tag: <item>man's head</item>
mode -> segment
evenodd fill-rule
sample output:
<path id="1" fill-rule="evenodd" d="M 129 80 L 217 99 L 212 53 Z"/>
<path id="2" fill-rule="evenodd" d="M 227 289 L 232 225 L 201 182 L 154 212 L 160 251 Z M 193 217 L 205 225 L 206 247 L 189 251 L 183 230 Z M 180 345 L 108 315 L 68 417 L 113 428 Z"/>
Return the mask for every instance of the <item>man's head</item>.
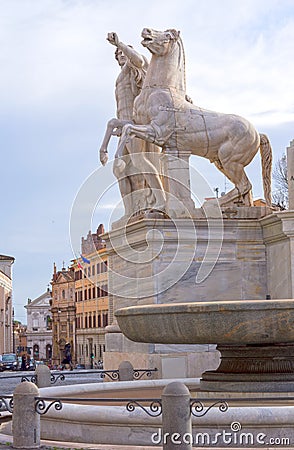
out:
<path id="1" fill-rule="evenodd" d="M 126 58 L 122 51 L 122 50 L 117 47 L 115 51 L 115 58 L 118 62 L 121 67 L 126 63 Z M 128 45 L 128 47 L 133 48 L 131 45 Z"/>
<path id="2" fill-rule="evenodd" d="M 115 53 L 115 58 L 118 62 L 119 65 L 122 66 L 125 64 L 126 60 L 126 58 L 123 53 L 119 48 L 116 48 Z"/>

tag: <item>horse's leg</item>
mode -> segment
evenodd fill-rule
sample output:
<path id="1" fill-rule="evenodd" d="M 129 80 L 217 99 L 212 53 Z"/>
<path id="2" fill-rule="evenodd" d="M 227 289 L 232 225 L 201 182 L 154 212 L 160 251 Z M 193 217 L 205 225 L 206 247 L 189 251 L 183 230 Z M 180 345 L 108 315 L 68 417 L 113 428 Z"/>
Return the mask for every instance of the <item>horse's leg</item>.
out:
<path id="1" fill-rule="evenodd" d="M 252 186 L 245 172 L 243 164 L 238 162 L 234 160 L 234 156 L 236 155 L 236 151 L 231 143 L 225 143 L 220 149 L 218 153 L 219 161 L 215 161 L 216 166 L 236 187 L 219 199 L 220 204 L 224 204 L 229 203 L 236 201 L 243 201 L 246 206 L 253 206 L 252 191 Z"/>
<path id="2" fill-rule="evenodd" d="M 122 128 L 121 138 L 115 156 L 116 158 L 121 156 L 123 154 L 123 150 L 125 146 L 133 137 L 137 137 L 141 139 L 151 143 L 155 143 L 156 135 L 154 129 L 151 125 L 136 125 L 128 123 Z"/>

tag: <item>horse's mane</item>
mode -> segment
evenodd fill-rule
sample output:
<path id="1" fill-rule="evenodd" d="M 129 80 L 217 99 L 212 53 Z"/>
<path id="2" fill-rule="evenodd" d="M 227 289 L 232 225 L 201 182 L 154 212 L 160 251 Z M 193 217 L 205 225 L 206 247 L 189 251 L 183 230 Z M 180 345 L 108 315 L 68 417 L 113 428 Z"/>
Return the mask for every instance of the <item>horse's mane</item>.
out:
<path id="1" fill-rule="evenodd" d="M 186 74 L 185 55 L 184 47 L 180 34 L 180 32 L 174 29 L 169 29 L 164 32 L 171 34 L 170 35 L 171 39 L 175 41 L 179 48 L 178 63 L 178 69 L 183 70 L 184 84 L 185 92 L 186 90 Z"/>

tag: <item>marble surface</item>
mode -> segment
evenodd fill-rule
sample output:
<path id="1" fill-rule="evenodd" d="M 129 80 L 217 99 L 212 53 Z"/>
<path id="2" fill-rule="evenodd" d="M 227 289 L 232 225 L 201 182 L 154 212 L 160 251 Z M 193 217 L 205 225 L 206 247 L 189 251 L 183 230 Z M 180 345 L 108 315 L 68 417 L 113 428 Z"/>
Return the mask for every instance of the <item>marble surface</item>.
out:
<path id="1" fill-rule="evenodd" d="M 294 311 L 292 299 L 279 300 L 232 301 L 212 302 L 202 302 L 161 305 L 151 305 L 123 308 L 115 312 L 118 323 L 123 333 L 130 339 L 138 342 L 161 343 L 171 344 L 172 343 L 183 344 L 187 343 L 202 344 L 208 343 L 244 345 L 249 344 L 261 344 L 289 343 L 294 342 Z"/>

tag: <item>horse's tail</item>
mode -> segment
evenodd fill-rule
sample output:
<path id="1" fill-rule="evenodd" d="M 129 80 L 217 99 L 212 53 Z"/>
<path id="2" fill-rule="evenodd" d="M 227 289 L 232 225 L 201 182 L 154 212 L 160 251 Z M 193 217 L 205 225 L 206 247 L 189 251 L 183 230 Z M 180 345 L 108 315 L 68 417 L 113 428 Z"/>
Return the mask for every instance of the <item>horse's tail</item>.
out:
<path id="1" fill-rule="evenodd" d="M 260 134 L 260 146 L 261 160 L 262 170 L 263 186 L 266 205 L 267 204 L 270 208 L 272 204 L 271 189 L 271 184 L 272 162 L 272 148 L 270 142 L 268 138 L 265 134 Z"/>

